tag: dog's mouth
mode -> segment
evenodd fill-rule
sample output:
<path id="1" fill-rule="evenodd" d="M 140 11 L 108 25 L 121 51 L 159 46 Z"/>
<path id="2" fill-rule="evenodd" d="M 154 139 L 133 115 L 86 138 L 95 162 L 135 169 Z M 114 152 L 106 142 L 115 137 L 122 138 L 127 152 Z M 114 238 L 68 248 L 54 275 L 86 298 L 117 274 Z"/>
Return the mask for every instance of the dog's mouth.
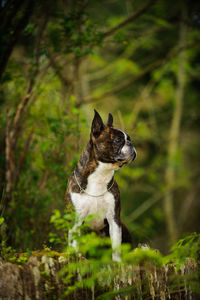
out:
<path id="1" fill-rule="evenodd" d="M 136 152 L 135 148 L 133 148 L 130 155 L 129 156 L 124 158 L 120 158 L 120 157 L 115 160 L 118 162 L 123 164 L 121 165 L 127 164 L 135 160 L 137 156 L 137 152 Z"/>

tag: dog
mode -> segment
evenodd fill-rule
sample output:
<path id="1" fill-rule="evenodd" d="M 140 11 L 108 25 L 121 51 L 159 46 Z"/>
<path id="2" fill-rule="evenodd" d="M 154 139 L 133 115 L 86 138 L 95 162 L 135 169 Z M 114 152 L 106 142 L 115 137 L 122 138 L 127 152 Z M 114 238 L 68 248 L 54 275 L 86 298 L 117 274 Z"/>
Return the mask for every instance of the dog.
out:
<path id="1" fill-rule="evenodd" d="M 120 215 L 121 206 L 120 197 L 120 192 L 117 184 L 114 178 L 114 172 L 124 165 L 129 163 L 136 158 L 136 151 L 128 134 L 121 130 L 113 127 L 113 117 L 111 113 L 108 114 L 108 119 L 105 126 L 98 112 L 94 110 L 95 114 L 92 123 L 90 137 L 89 141 L 82 153 L 74 171 L 69 178 L 66 193 L 66 205 L 71 205 L 75 210 L 77 216 L 73 227 L 69 232 L 69 244 L 77 249 L 77 245 L 76 241 L 72 239 L 73 234 L 83 222 L 84 218 L 90 215 L 99 215 L 90 222 L 91 229 L 96 232 L 110 236 L 113 250 L 112 259 L 115 261 L 120 261 L 120 252 L 119 248 L 122 243 L 131 243 L 131 236 L 127 228 L 121 220 Z"/>

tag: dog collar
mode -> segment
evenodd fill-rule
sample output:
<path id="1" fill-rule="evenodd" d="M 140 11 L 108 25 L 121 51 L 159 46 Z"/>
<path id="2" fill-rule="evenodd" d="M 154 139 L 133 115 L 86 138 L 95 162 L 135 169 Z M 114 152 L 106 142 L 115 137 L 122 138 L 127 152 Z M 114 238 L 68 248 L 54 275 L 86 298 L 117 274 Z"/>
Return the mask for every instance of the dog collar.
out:
<path id="1" fill-rule="evenodd" d="M 99 195 L 92 195 L 86 192 L 81 186 L 77 178 L 75 170 L 74 171 L 74 177 L 79 188 L 81 192 L 81 193 L 85 193 L 87 195 L 91 197 L 101 197 L 107 193 L 105 192 L 107 192 L 113 187 L 114 183 L 114 178 L 112 178 L 112 182 L 113 181 L 110 187 L 103 193 Z"/>

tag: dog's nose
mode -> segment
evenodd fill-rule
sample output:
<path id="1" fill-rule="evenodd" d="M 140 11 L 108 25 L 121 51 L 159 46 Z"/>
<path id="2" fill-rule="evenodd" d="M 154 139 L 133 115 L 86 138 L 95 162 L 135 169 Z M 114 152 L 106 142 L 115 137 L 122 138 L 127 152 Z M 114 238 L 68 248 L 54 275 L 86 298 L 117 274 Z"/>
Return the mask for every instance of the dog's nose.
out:
<path id="1" fill-rule="evenodd" d="M 133 146 L 132 142 L 129 140 L 127 140 L 126 145 L 129 146 Z"/>
<path id="2" fill-rule="evenodd" d="M 137 152 L 135 148 L 133 146 L 133 155 L 132 153 L 133 157 L 132 161 L 136 159 L 137 155 Z"/>

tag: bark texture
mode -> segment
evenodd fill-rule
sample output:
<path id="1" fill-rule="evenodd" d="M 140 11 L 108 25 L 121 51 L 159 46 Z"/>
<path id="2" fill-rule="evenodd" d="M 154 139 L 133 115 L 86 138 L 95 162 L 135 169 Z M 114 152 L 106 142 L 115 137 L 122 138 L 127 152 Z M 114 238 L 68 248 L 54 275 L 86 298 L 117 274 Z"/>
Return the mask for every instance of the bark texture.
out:
<path id="1" fill-rule="evenodd" d="M 103 278 L 99 278 L 95 288 L 91 289 L 83 287 L 75 290 L 69 295 L 63 295 L 67 289 L 67 285 L 64 281 L 58 274 L 61 269 L 67 266 L 67 259 L 59 255 L 55 258 L 50 257 L 46 254 L 39 256 L 31 256 L 26 264 L 19 265 L 4 261 L 0 258 L 0 299 L 5 300 L 38 299 L 36 300 L 53 299 L 58 299 L 60 296 L 63 299 L 103 299 L 98 297 L 106 292 L 108 293 L 106 299 L 170 299 L 199 299 L 197 294 L 192 292 L 190 284 L 191 280 L 198 282 L 197 271 L 197 264 L 189 259 L 178 273 L 172 264 L 159 268 L 152 265 L 147 266 L 121 265 L 109 266 L 109 268 L 118 268 L 116 275 L 108 282 L 103 281 Z M 78 271 L 72 281 L 81 281 Z M 115 295 L 109 295 L 109 291 L 115 291 Z M 128 292 L 125 296 L 124 291 Z M 174 287 L 176 281 L 176 289 Z M 122 289 L 120 294 L 118 291 Z"/>

